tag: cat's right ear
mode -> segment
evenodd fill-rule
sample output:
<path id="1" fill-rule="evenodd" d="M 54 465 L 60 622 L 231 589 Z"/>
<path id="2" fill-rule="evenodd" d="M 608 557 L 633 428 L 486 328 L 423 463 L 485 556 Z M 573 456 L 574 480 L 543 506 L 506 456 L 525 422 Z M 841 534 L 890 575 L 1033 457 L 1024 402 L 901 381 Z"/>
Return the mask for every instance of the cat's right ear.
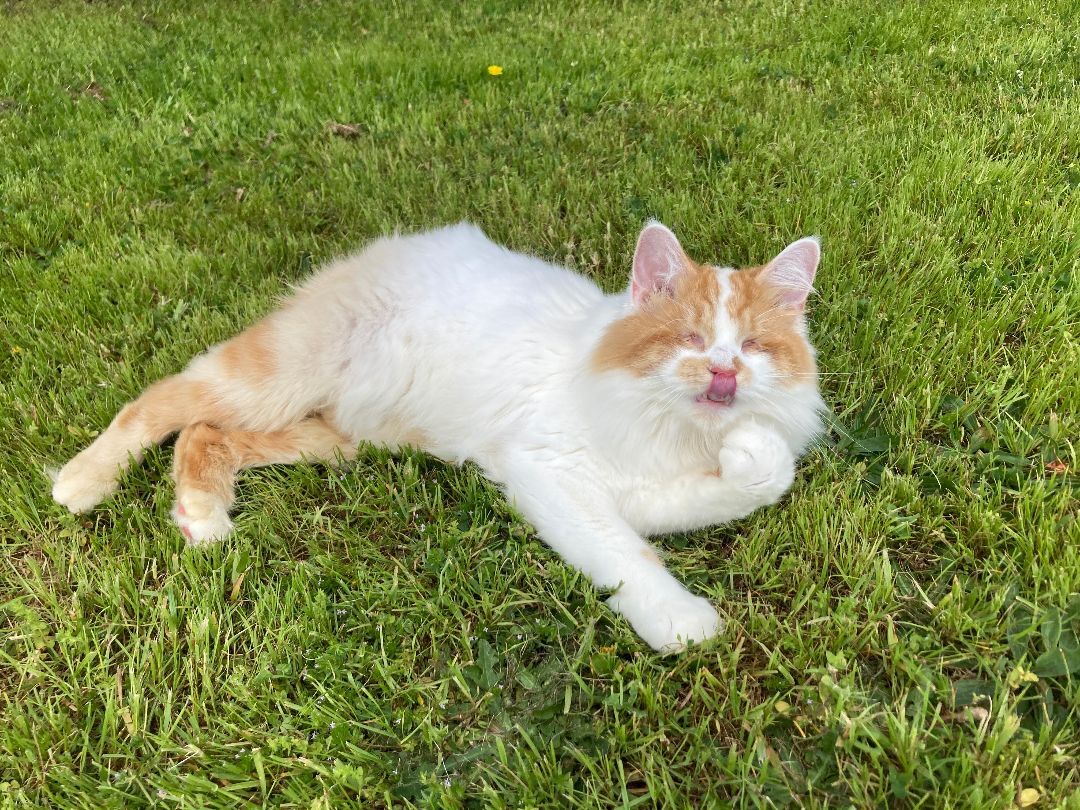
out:
<path id="1" fill-rule="evenodd" d="M 688 260 L 679 242 L 672 231 L 657 221 L 651 219 L 640 233 L 634 255 L 631 282 L 631 292 L 634 303 L 639 306 L 655 295 L 660 294 L 671 296 L 674 290 L 674 282 L 677 276 L 687 268 Z"/>

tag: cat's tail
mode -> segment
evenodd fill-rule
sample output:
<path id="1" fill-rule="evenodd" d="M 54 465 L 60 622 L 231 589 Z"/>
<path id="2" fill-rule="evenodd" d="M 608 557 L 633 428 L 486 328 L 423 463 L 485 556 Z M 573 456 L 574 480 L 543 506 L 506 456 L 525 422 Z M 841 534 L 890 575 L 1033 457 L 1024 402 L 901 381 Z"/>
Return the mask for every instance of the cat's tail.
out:
<path id="1" fill-rule="evenodd" d="M 53 499 L 75 512 L 87 511 L 112 493 L 121 474 L 132 464 L 140 462 L 146 450 L 194 423 L 208 423 L 223 429 L 277 430 L 297 422 L 317 407 L 318 386 L 312 378 L 311 358 L 306 367 L 288 351 L 279 351 L 278 331 L 268 318 L 194 359 L 182 373 L 161 380 L 147 388 L 140 397 L 124 406 L 101 436 L 53 475 Z"/>

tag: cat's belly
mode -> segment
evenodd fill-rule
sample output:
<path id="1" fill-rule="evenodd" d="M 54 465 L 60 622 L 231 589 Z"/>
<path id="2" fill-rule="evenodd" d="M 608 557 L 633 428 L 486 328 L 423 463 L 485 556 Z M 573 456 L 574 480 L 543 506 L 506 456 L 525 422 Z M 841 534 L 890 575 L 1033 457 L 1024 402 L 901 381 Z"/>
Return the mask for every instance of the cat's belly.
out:
<path id="1" fill-rule="evenodd" d="M 431 331 L 406 324 L 354 337 L 342 368 L 337 397 L 333 405 L 335 423 L 353 438 L 393 447 L 407 445 L 421 448 L 454 464 L 470 459 L 487 466 L 515 436 L 532 434 L 542 422 L 566 420 L 551 415 L 567 411 L 563 393 L 569 385 L 565 359 L 550 351 L 499 345 L 485 333 L 473 334 L 452 333 L 442 341 Z"/>
<path id="2" fill-rule="evenodd" d="M 437 368 L 414 357 L 398 355 L 394 361 L 357 369 L 345 380 L 339 397 L 333 408 L 333 422 L 356 441 L 367 441 L 394 449 L 404 446 L 417 447 L 450 463 L 475 461 L 486 467 L 493 467 L 509 437 L 524 430 L 539 403 L 524 392 L 510 387 L 499 389 L 450 370 Z"/>

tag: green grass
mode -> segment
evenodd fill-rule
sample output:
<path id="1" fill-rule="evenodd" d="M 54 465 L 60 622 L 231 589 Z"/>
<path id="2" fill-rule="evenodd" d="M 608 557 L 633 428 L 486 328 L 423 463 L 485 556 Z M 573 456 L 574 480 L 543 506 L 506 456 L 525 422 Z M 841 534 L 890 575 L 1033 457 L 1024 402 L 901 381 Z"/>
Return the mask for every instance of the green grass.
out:
<path id="1" fill-rule="evenodd" d="M 520 4 L 345 3 L 0 3 L 0 807 L 722 806 L 1011 807 L 1023 788 L 1041 791 L 1038 807 L 1080 806 L 1080 547 L 1077 435 L 1080 424 L 1080 39 L 1072 2 L 784 3 Z M 763 261 L 794 236 L 822 234 L 825 255 L 811 321 L 836 422 L 784 503 L 731 526 L 661 541 L 674 571 L 728 615 L 726 636 L 676 659 L 652 655 L 584 580 L 549 552 L 472 469 L 370 450 L 344 475 L 317 468 L 272 468 L 242 476 L 236 537 L 215 549 L 188 551 L 169 519 L 168 447 L 153 454 L 96 513 L 74 518 L 51 503 L 43 468 L 72 456 L 140 389 L 270 309 L 279 293 L 322 261 L 396 227 L 416 230 L 468 217 L 505 244 L 572 265 L 612 290 L 623 285 L 636 231 L 648 215 L 673 225 L 694 257 L 736 264 Z M 332 123 L 358 123 L 356 138 L 331 133 Z"/>

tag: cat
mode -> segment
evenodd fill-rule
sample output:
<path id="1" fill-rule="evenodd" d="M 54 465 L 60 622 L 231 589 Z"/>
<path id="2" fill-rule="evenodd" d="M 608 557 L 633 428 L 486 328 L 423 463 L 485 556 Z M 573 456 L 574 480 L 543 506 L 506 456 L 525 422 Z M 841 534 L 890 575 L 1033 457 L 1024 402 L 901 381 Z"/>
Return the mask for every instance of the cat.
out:
<path id="1" fill-rule="evenodd" d="M 627 290 L 607 296 L 591 280 L 569 270 L 498 246 L 470 223 L 380 240 L 316 273 L 263 320 L 193 359 L 183 372 L 155 383 L 120 411 L 102 435 L 54 475 L 53 499 L 76 513 L 90 509 L 113 492 L 119 476 L 145 449 L 176 433 L 174 519 L 191 545 L 216 541 L 229 533 L 235 473 L 247 466 L 351 458 L 362 441 L 394 448 L 412 445 L 453 464 L 471 460 L 496 482 L 552 549 L 602 588 L 614 590 L 606 603 L 659 652 L 672 653 L 721 633 L 724 623 L 710 602 L 685 590 L 644 537 L 697 529 L 737 519 L 778 500 L 793 484 L 796 459 L 821 431 L 824 404 L 818 390 L 815 352 L 807 339 L 805 307 L 821 254 L 815 237 L 797 240 L 764 266 L 740 270 L 696 263 L 687 256 L 671 229 L 650 220 L 638 237 Z"/>

